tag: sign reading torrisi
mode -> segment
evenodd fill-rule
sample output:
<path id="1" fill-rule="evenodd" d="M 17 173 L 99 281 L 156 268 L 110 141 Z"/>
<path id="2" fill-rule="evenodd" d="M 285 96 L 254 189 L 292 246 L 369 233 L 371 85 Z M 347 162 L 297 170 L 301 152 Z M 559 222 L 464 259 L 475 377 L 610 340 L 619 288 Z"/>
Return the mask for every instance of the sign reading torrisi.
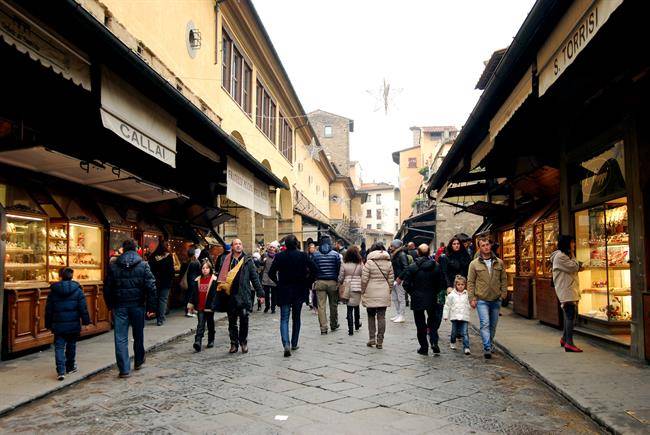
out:
<path id="1" fill-rule="evenodd" d="M 537 62 L 540 67 L 539 80 L 539 96 L 543 95 L 564 72 L 591 41 L 597 33 L 603 26 L 613 12 L 622 4 L 623 0 L 598 0 L 594 1 L 584 0 L 578 0 L 573 3 L 539 52 L 537 58 Z"/>

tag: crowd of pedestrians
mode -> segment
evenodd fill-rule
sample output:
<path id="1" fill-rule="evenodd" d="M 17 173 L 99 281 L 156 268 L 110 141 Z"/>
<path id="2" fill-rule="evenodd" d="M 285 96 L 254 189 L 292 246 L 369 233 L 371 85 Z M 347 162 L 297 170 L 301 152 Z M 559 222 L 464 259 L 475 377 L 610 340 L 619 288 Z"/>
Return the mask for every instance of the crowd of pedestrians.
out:
<path id="1" fill-rule="evenodd" d="M 317 243 L 309 243 L 303 252 L 295 235 L 288 235 L 281 243 L 271 242 L 262 254 L 250 255 L 244 252 L 241 240 L 236 239 L 224 249 L 210 251 L 191 248 L 180 279 L 187 316 L 196 318 L 197 324 L 193 349 L 201 353 L 207 327 L 207 348 L 214 348 L 216 333 L 214 312 L 227 313 L 230 344 L 229 353 L 248 352 L 249 319 L 257 300 L 258 312 L 264 305 L 264 313 L 280 311 L 280 336 L 285 358 L 299 348 L 302 309 L 306 304 L 317 311 L 320 331 L 322 335 L 339 330 L 338 304 L 346 304 L 348 334 L 353 335 L 362 328 L 360 306 L 364 307 L 367 314 L 368 346 L 383 350 L 386 331 L 386 312 L 393 305 L 395 314 L 390 320 L 404 324 L 406 306 L 411 308 L 419 346 L 417 353 L 427 355 L 430 349 L 436 357 L 441 354 L 439 329 L 442 321 L 452 321 L 448 347 L 453 351 L 460 338 L 464 355 L 471 355 L 468 327 L 472 309 L 477 310 L 484 359 L 490 359 L 495 350 L 494 341 L 502 303 L 507 296 L 507 281 L 504 262 L 495 254 L 491 240 L 480 236 L 476 243 L 478 250 L 473 256 L 472 242 L 456 236 L 432 253 L 428 244 L 403 244 L 401 240 L 393 240 L 388 249 L 379 241 L 366 250 L 366 245 L 348 247 L 325 236 Z M 134 369 L 139 370 L 145 362 L 144 327 L 147 319 L 156 319 L 157 325 L 164 325 L 170 291 L 175 273 L 168 242 L 162 241 L 146 262 L 138 253 L 135 241 L 126 239 L 118 257 L 110 262 L 104 289 L 105 302 L 113 314 L 115 355 L 120 377 L 130 377 L 129 328 L 133 337 Z M 45 325 L 54 332 L 56 370 L 59 381 L 75 370 L 76 343 L 82 326 L 90 323 L 85 297 L 79 284 L 73 280 L 74 270 L 65 268 L 60 271 L 61 281 L 52 285 L 45 309 Z M 555 288 L 564 313 L 564 330 L 560 343 L 566 352 L 583 352 L 573 342 L 573 324 L 580 295 L 577 286 L 577 274 L 581 267 L 575 258 L 575 240 L 569 236 L 561 236 L 556 250 L 551 256 Z"/>

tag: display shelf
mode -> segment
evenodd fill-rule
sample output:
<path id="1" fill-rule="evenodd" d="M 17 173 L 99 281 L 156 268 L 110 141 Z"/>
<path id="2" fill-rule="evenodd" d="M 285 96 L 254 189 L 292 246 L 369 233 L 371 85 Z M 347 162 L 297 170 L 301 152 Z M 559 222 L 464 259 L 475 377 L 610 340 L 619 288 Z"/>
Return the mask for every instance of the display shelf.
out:
<path id="1" fill-rule="evenodd" d="M 6 253 L 17 253 L 30 254 L 34 253 L 34 250 L 30 248 L 6 248 Z"/>
<path id="2" fill-rule="evenodd" d="M 609 294 L 615 296 L 631 296 L 631 289 L 613 289 L 609 288 Z M 598 294 L 607 295 L 608 293 L 607 288 L 586 288 L 582 290 L 583 294 L 587 293 L 588 294 Z"/>
<path id="3" fill-rule="evenodd" d="M 5 262 L 5 266 L 4 264 L 5 269 L 25 269 L 38 268 L 45 267 L 46 263 L 9 263 Z"/>

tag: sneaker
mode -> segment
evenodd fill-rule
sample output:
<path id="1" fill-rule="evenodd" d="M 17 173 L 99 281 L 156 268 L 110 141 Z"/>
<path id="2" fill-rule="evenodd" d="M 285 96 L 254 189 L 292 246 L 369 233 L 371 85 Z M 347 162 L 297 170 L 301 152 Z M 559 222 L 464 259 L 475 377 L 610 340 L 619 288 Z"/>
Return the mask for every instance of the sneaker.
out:
<path id="1" fill-rule="evenodd" d="M 484 352 L 484 358 L 486 359 L 490 359 L 492 358 L 492 354 L 489 352 Z"/>
<path id="2" fill-rule="evenodd" d="M 291 350 L 290 352 L 289 348 L 285 348 L 284 353 L 284 357 L 290 357 L 291 355 Z"/>
<path id="3" fill-rule="evenodd" d="M 208 341 L 207 346 L 205 347 L 209 348 L 213 348 L 214 346 L 214 341 Z"/>
<path id="4" fill-rule="evenodd" d="M 299 346 L 292 346 L 291 349 L 293 351 L 295 351 L 299 349 Z"/>
<path id="5" fill-rule="evenodd" d="M 328 331 L 321 331 L 321 335 L 327 335 L 328 333 Z"/>
<path id="6" fill-rule="evenodd" d="M 471 355 L 471 352 L 469 348 L 465 348 L 464 350 L 464 354 L 467 355 Z"/>
<path id="7" fill-rule="evenodd" d="M 130 378 L 131 376 L 131 374 L 129 373 L 121 373 L 117 376 L 120 378 Z"/>
<path id="8" fill-rule="evenodd" d="M 70 374 L 75 373 L 78 371 L 78 367 L 75 365 L 72 369 L 66 370 L 66 374 Z"/>
<path id="9" fill-rule="evenodd" d="M 370 347 L 372 347 L 376 345 L 376 342 L 374 340 L 370 340 L 367 342 L 367 346 Z"/>
<path id="10" fill-rule="evenodd" d="M 330 328 L 332 332 L 333 332 L 339 329 L 340 327 L 340 325 L 336 325 L 336 326 Z"/>
<path id="11" fill-rule="evenodd" d="M 433 346 L 432 344 L 432 350 L 434 354 L 434 356 L 439 356 L 440 352 L 440 348 L 439 348 L 438 344 L 434 344 Z"/>
<path id="12" fill-rule="evenodd" d="M 377 348 L 375 349 L 383 349 L 383 344 L 381 343 L 377 343 L 375 347 Z"/>
<path id="13" fill-rule="evenodd" d="M 450 346 L 449 346 L 451 350 L 456 350 L 456 348 L 455 343 L 450 343 Z"/>
<path id="14" fill-rule="evenodd" d="M 490 353 L 492 354 L 496 353 L 496 349 L 494 345 L 491 345 L 490 349 Z"/>
<path id="15" fill-rule="evenodd" d="M 394 323 L 404 323 L 405 321 L 404 316 L 400 315 L 394 320 Z"/>
<path id="16" fill-rule="evenodd" d="M 60 374 L 57 376 L 57 380 L 59 381 L 63 381 L 65 379 L 65 375 L 64 374 Z"/>
<path id="17" fill-rule="evenodd" d="M 395 321 L 395 318 L 396 320 L 399 316 L 397 315 L 390 318 L 391 321 Z"/>

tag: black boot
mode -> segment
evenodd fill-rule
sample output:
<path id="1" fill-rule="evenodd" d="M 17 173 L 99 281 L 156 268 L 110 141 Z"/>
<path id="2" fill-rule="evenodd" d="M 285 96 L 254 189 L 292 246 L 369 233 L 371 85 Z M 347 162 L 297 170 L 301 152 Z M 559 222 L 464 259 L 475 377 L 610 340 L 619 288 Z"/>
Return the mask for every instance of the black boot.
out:
<path id="1" fill-rule="evenodd" d="M 214 346 L 214 339 L 210 340 L 209 339 L 206 347 L 209 348 L 213 348 Z"/>
<path id="2" fill-rule="evenodd" d="M 196 352 L 200 352 L 201 350 L 201 343 L 199 342 L 195 342 L 193 345 L 193 347 Z"/>

